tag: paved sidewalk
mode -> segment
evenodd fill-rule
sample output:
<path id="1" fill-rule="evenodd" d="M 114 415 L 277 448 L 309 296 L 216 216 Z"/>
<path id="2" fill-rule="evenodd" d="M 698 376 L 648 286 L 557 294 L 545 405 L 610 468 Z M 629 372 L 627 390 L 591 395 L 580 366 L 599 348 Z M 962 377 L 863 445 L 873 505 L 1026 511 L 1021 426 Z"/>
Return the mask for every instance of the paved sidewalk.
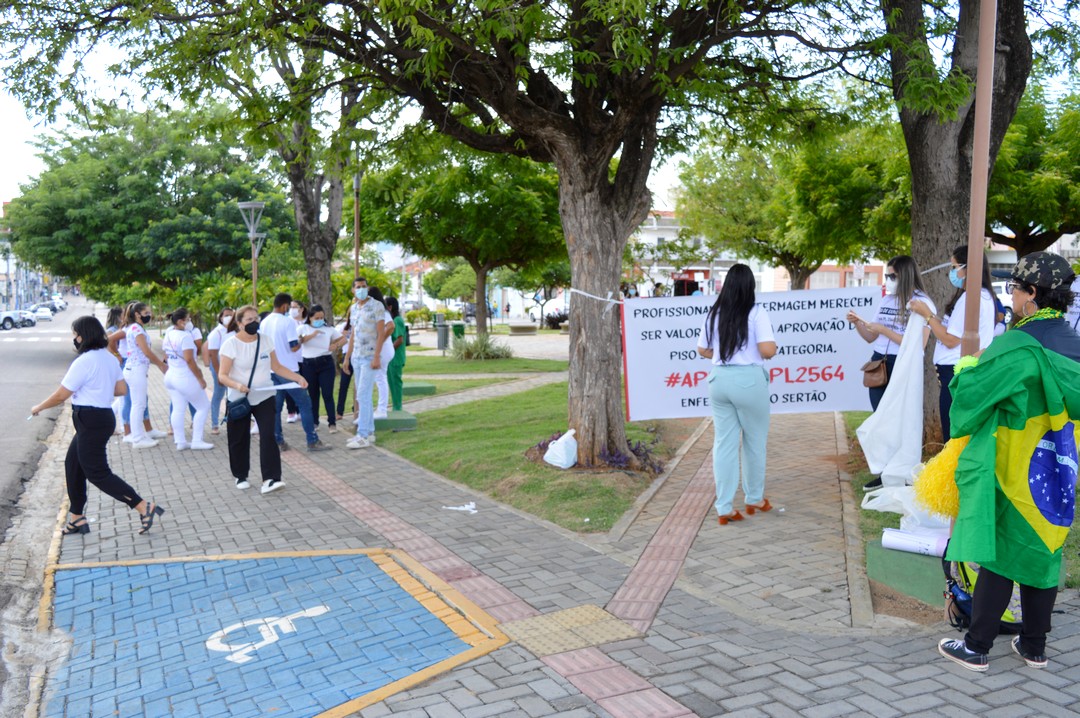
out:
<path id="1" fill-rule="evenodd" d="M 139 452 L 117 442 L 109 447 L 113 468 L 168 511 L 149 536 L 135 536 L 136 517 L 124 507 L 91 489 L 92 533 L 62 539 L 58 563 L 75 567 L 89 562 L 166 560 L 208 556 L 400 549 L 433 576 L 426 585 L 450 606 L 458 595 L 500 624 L 490 632 L 513 640 L 359 710 L 361 716 L 602 716 L 651 718 L 665 716 L 1011 715 L 1080 715 L 1080 602 L 1074 590 L 1060 595 L 1046 671 L 1030 670 L 999 640 L 987 674 L 973 675 L 938 658 L 934 644 L 947 630 L 876 619 L 868 612 L 865 579 L 853 565 L 850 488 L 836 467 L 837 423 L 830 414 L 774 416 L 767 492 L 776 510 L 720 528 L 711 509 L 711 427 L 704 425 L 670 473 L 609 536 L 580 536 L 501 505 L 380 449 L 346 451 L 341 436 L 322 436 L 335 450 L 316 454 L 295 450 L 283 454 L 286 489 L 267 495 L 234 489 L 223 434 L 212 452 L 175 452 L 170 442 Z M 54 481 L 70 429 L 65 426 L 55 434 L 39 475 Z M 155 426 L 164 427 L 167 402 L 159 373 L 151 373 L 151 408 Z M 142 583 L 130 589 L 161 598 L 163 616 L 170 612 L 170 591 Z M 310 654 L 313 675 L 329 671 L 325 656 Z M 285 425 L 290 444 L 303 446 L 299 425 Z M 134 680 L 120 673 L 101 675 L 100 682 Z M 447 510 L 474 501 L 478 513 Z M 222 597 L 211 593 L 201 599 L 212 605 Z M 131 616 L 135 631 L 145 616 Z M 269 684 L 262 693 L 287 690 Z M 58 689 L 53 671 L 47 688 Z M 171 715 L 192 715 L 172 706 Z"/>
<path id="2" fill-rule="evenodd" d="M 467 375 L 471 378 L 502 378 L 506 381 L 493 384 L 440 395 L 425 397 L 406 402 L 404 406 L 407 411 L 414 414 L 430 411 L 473 401 L 507 396 L 549 384 L 568 381 L 568 372 L 545 372 L 539 373 Z M 461 378 L 461 375 L 418 375 L 411 375 L 411 379 L 428 380 L 442 378 Z"/>

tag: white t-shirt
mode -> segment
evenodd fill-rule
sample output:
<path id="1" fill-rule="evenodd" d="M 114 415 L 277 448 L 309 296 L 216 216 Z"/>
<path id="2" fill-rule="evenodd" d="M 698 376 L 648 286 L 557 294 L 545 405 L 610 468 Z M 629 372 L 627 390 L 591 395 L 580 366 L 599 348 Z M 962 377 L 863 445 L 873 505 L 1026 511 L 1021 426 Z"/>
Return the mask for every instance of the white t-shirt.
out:
<path id="1" fill-rule="evenodd" d="M 342 336 L 342 332 L 334 327 L 324 325 L 323 327 L 317 328 L 305 323 L 298 327 L 298 336 L 302 338 L 311 335 L 315 336 L 302 344 L 301 352 L 304 360 L 330 355 L 330 344 Z"/>
<path id="2" fill-rule="evenodd" d="M 115 386 L 123 377 L 119 362 L 107 349 L 94 349 L 81 354 L 73 361 L 61 382 L 62 386 L 73 392 L 71 399 L 73 406 L 111 408 L 114 399 Z"/>
<path id="3" fill-rule="evenodd" d="M 723 366 L 752 365 L 764 365 L 764 359 L 761 355 L 757 343 L 775 341 L 773 331 L 766 311 L 756 304 L 751 310 L 748 316 L 748 329 L 747 340 L 726 362 L 721 359 L 719 348 L 719 332 L 713 327 L 711 347 L 706 340 L 707 336 L 706 331 L 708 315 L 700 327 L 697 346 L 703 349 L 712 349 L 713 355 L 711 361 L 714 365 Z"/>
<path id="4" fill-rule="evenodd" d="M 230 337 L 234 336 L 236 332 L 229 332 L 219 323 L 209 334 L 207 338 L 206 345 L 208 350 L 220 351 L 224 341 Z"/>
<path id="5" fill-rule="evenodd" d="M 984 349 L 993 340 L 995 333 L 994 322 L 996 307 L 993 297 L 988 290 L 982 288 L 979 315 L 979 349 Z M 947 329 L 947 333 L 958 338 L 962 337 L 966 302 L 966 291 L 958 299 L 953 309 L 952 314 L 942 319 L 942 323 Z M 935 365 L 955 365 L 961 357 L 961 348 L 959 344 L 951 349 L 937 341 L 933 360 Z"/>
<path id="6" fill-rule="evenodd" d="M 191 333 L 185 330 L 179 330 L 172 326 L 166 333 L 162 341 L 162 347 L 165 353 L 169 369 L 184 370 L 190 373 L 184 354 L 185 349 L 195 352 L 195 343 Z"/>
<path id="7" fill-rule="evenodd" d="M 284 368 L 298 372 L 301 355 L 299 351 L 293 351 L 290 343 L 294 342 L 298 344 L 299 340 L 296 329 L 296 323 L 291 317 L 272 311 L 261 323 L 259 333 L 273 342 L 272 348 L 276 354 L 279 362 Z"/>
<path id="8" fill-rule="evenodd" d="M 140 335 L 145 337 L 148 349 L 152 347 L 151 338 L 141 325 L 137 323 L 134 323 L 125 328 L 125 333 L 127 340 L 127 361 L 125 365 L 134 367 L 138 366 L 145 367 L 149 367 L 150 361 L 138 345 L 137 339 Z"/>
<path id="9" fill-rule="evenodd" d="M 898 295 L 884 295 L 878 305 L 877 312 L 873 321 L 880 324 L 903 337 L 906 329 L 906 318 L 901 322 L 899 310 Z M 872 343 L 873 350 L 881 354 L 897 355 L 899 351 L 899 345 L 881 333 Z M 916 290 L 913 294 L 913 299 L 918 299 L 926 303 L 933 315 L 937 313 L 936 306 L 926 294 Z"/>
<path id="10" fill-rule="evenodd" d="M 395 351 L 393 345 L 393 338 L 389 333 L 382 346 L 380 356 L 380 369 L 386 369 L 395 356 Z M 387 311 L 384 314 L 384 330 L 392 332 L 394 327 L 392 315 Z"/>
<path id="11" fill-rule="evenodd" d="M 250 404 L 255 405 L 275 396 L 271 374 L 271 355 L 274 349 L 264 336 L 261 342 L 243 342 L 234 336 L 225 340 L 219 352 L 220 357 L 230 357 L 233 363 L 228 377 L 241 384 L 257 388 L 270 386 L 269 390 L 251 392 L 247 395 Z M 227 398 L 231 401 L 239 400 L 244 394 L 229 386 Z M 252 371 L 257 343 L 259 347 L 258 360 L 253 378 Z M 248 377 L 252 377 L 250 385 Z"/>

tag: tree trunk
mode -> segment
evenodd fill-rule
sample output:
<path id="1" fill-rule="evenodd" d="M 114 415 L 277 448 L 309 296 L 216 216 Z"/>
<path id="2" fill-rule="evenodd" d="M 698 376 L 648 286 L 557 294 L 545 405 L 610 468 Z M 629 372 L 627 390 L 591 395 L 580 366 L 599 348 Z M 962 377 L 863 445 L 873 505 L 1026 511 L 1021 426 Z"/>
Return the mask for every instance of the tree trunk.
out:
<path id="1" fill-rule="evenodd" d="M 974 93 L 951 120 L 930 112 L 917 112 L 903 104 L 905 84 L 915 63 L 920 61 L 918 53 L 906 52 L 904 46 L 927 45 L 923 30 L 922 0 L 885 0 L 883 10 L 892 30 L 904 41 L 892 46 L 890 57 L 894 95 L 901 104 L 900 118 L 912 172 L 912 255 L 921 271 L 948 261 L 951 249 L 968 243 L 974 126 Z M 1032 65 L 1032 49 L 1027 35 L 1023 0 L 998 0 L 995 66 L 990 135 L 990 164 L 992 168 L 1003 138 L 1021 100 Z M 952 69 L 976 80 L 979 0 L 961 0 L 956 38 L 952 54 Z M 932 362 L 934 342 L 928 342 L 924 390 L 924 444 L 941 442 L 940 419 L 938 405 L 939 385 Z M 928 293 L 940 309 L 953 291 L 944 271 L 936 271 L 922 277 Z"/>
<path id="2" fill-rule="evenodd" d="M 570 303 L 569 426 L 575 428 L 579 462 L 587 466 L 605 463 L 605 457 L 629 456 L 631 466 L 638 466 L 637 459 L 630 453 L 626 436 L 622 389 L 622 363 L 620 326 L 618 305 L 575 293 Z M 604 186 L 606 178 L 592 185 L 587 176 L 592 170 L 586 161 L 580 161 L 571 167 L 560 167 L 560 213 L 569 253 L 573 288 L 597 297 L 618 299 L 624 248 L 631 232 L 647 216 L 651 198 L 643 184 L 634 206 L 620 207 L 614 192 Z"/>
<path id="3" fill-rule="evenodd" d="M 488 314 L 487 291 L 487 276 L 490 269 L 486 266 L 482 266 L 478 268 L 474 266 L 475 276 L 476 274 L 474 298 L 476 310 L 476 328 L 478 337 L 479 336 L 488 334 Z"/>
<path id="4" fill-rule="evenodd" d="M 289 165 L 289 174 L 293 204 L 300 243 L 305 261 L 309 305 L 318 304 L 324 308 L 328 324 L 333 322 L 331 275 L 331 264 L 338 236 L 336 229 L 340 224 L 344 192 L 343 182 L 340 177 L 327 180 L 308 166 L 295 161 Z M 324 223 L 320 221 L 323 185 L 327 186 L 328 221 Z"/>

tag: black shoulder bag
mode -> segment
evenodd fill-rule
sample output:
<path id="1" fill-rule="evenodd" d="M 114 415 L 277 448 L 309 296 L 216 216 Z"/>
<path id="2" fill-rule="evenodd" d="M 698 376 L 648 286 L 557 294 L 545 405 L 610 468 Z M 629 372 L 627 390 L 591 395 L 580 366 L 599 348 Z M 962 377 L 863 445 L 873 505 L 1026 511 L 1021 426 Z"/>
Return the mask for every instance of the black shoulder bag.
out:
<path id="1" fill-rule="evenodd" d="M 251 414 L 252 408 L 248 400 L 248 396 L 244 395 L 236 400 L 227 400 L 226 405 L 226 414 L 228 421 L 239 421 L 248 418 Z M 259 349 L 262 337 L 258 335 L 252 369 L 247 385 L 250 390 L 256 368 L 259 358 Z"/>

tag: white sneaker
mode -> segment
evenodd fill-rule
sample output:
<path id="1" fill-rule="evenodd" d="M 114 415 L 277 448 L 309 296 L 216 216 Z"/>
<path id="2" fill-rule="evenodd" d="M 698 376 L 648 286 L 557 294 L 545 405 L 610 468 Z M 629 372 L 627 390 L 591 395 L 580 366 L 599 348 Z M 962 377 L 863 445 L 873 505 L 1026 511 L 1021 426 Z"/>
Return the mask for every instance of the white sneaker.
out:
<path id="1" fill-rule="evenodd" d="M 359 418 L 357 418 L 349 422 L 354 426 L 358 426 L 359 424 Z"/>
<path id="2" fill-rule="evenodd" d="M 285 487 L 285 482 L 281 480 L 264 482 L 261 487 L 261 494 L 267 494 Z"/>
<path id="3" fill-rule="evenodd" d="M 286 423 L 296 423 L 299 417 L 298 414 L 289 414 L 287 417 Z"/>
<path id="4" fill-rule="evenodd" d="M 246 480 L 236 480 L 236 488 L 240 490 L 245 490 L 250 488 L 250 483 Z"/>
<path id="5" fill-rule="evenodd" d="M 208 442 L 202 441 L 192 441 L 190 444 L 190 448 L 193 450 L 209 450 L 214 448 L 214 444 Z"/>
<path id="6" fill-rule="evenodd" d="M 140 440 L 132 443 L 133 448 L 140 449 L 145 449 L 154 447 L 158 445 L 158 441 L 148 438 L 144 438 Z"/>
<path id="7" fill-rule="evenodd" d="M 373 416 L 374 419 L 385 419 L 389 416 L 386 411 L 376 411 Z"/>
<path id="8" fill-rule="evenodd" d="M 367 448 L 372 445 L 368 438 L 357 436 L 355 436 L 346 443 L 346 448 L 351 449 L 356 449 Z"/>
<path id="9" fill-rule="evenodd" d="M 183 451 L 191 448 L 191 445 L 185 442 L 177 442 L 176 445 L 176 451 Z"/>
<path id="10" fill-rule="evenodd" d="M 370 445 L 375 445 L 376 441 L 376 436 L 374 432 L 367 437 L 367 439 Z"/>
<path id="11" fill-rule="evenodd" d="M 164 438 L 169 435 L 161 430 L 152 429 L 145 433 L 151 439 L 159 439 Z"/>
<path id="12" fill-rule="evenodd" d="M 122 438 L 123 443 L 127 443 L 130 444 L 135 443 L 135 439 L 134 435 L 130 434 L 126 434 L 128 435 L 125 435 L 123 439 Z"/>
<path id="13" fill-rule="evenodd" d="M 252 423 L 251 427 L 250 434 L 254 435 L 258 435 L 259 433 L 258 425 L 254 423 Z"/>

